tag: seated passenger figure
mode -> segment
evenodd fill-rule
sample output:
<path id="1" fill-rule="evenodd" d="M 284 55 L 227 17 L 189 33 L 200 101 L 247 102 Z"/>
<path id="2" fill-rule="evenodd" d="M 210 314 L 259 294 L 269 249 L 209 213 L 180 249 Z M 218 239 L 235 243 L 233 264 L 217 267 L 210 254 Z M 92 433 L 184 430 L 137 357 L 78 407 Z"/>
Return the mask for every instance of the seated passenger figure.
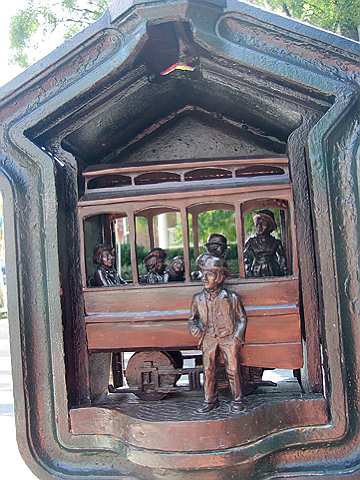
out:
<path id="1" fill-rule="evenodd" d="M 93 276 L 92 281 L 92 285 L 97 287 L 108 286 L 113 286 L 124 285 L 128 282 L 122 279 L 114 267 L 115 256 L 114 255 L 114 249 L 108 245 L 98 244 L 94 250 L 93 261 L 97 268 Z"/>
<path id="2" fill-rule="evenodd" d="M 227 238 L 222 234 L 218 233 L 214 233 L 209 236 L 206 245 L 205 243 L 206 252 L 199 256 L 196 261 L 197 266 L 199 270 L 192 272 L 191 275 L 192 280 L 201 280 L 202 276 L 200 263 L 203 256 L 207 256 L 211 255 L 215 256 L 219 258 L 225 258 L 228 249 L 227 242 Z"/>
<path id="3" fill-rule="evenodd" d="M 184 260 L 182 256 L 177 256 L 172 259 L 171 260 L 168 266 L 165 271 L 164 278 L 164 282 L 171 282 L 175 281 L 179 282 L 185 280 L 185 269 Z"/>
<path id="4" fill-rule="evenodd" d="M 208 253 L 219 258 L 225 258 L 228 247 L 227 244 L 227 238 L 222 234 L 218 233 L 214 233 L 209 236 L 206 244 L 205 245 Z"/>
<path id="5" fill-rule="evenodd" d="M 161 248 L 154 248 L 145 256 L 144 261 L 147 273 L 140 278 L 140 283 L 150 284 L 163 283 L 165 282 L 164 278 L 165 270 L 166 266 L 165 261 L 167 255 L 165 251 Z"/>
<path id="6" fill-rule="evenodd" d="M 245 272 L 247 277 L 262 277 L 283 276 L 287 274 L 287 264 L 284 249 L 282 243 L 271 234 L 277 227 L 273 212 L 267 209 L 264 209 L 257 212 L 253 217 L 255 228 L 255 235 L 246 241 L 244 249 L 244 254 Z"/>

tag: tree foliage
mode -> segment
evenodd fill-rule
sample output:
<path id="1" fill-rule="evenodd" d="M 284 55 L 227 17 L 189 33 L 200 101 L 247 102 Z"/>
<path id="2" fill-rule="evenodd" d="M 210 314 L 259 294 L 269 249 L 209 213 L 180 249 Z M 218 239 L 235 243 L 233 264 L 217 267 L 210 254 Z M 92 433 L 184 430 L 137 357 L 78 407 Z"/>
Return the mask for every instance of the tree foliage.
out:
<path id="1" fill-rule="evenodd" d="M 37 60 L 39 56 L 37 52 L 39 45 L 55 32 L 62 38 L 68 38 L 95 21 L 104 11 L 111 0 L 28 0 L 27 6 L 16 13 L 11 19 L 10 32 L 10 42 L 12 54 L 12 61 L 24 67 Z M 296 18 L 359 41 L 360 11 L 360 0 L 247 0 L 252 3 L 284 14 Z"/>
<path id="2" fill-rule="evenodd" d="M 298 19 L 353 39 L 359 41 L 360 15 L 360 0 L 249 0 L 250 2 L 278 12 Z"/>
<path id="3" fill-rule="evenodd" d="M 10 24 L 10 45 L 12 53 L 11 61 L 25 68 L 34 61 L 38 59 L 36 53 L 40 45 L 51 35 L 55 33 L 62 38 L 69 38 L 95 21 L 104 11 L 108 5 L 110 0 L 28 0 L 26 7 L 18 11 L 12 18 Z"/>

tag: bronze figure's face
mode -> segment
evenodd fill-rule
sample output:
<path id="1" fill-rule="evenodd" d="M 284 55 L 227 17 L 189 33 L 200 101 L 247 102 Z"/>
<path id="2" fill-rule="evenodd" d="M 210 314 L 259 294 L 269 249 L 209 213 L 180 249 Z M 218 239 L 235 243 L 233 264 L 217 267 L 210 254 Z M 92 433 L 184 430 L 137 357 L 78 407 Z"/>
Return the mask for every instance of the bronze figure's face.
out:
<path id="1" fill-rule="evenodd" d="M 210 235 L 206 244 L 207 251 L 212 255 L 216 256 L 217 257 L 222 257 L 225 255 L 227 248 L 227 240 L 225 236 L 221 234 L 216 234 L 216 233 Z"/>
<path id="2" fill-rule="evenodd" d="M 171 267 L 175 273 L 180 273 L 184 272 L 184 261 L 182 257 L 176 257 L 172 260 L 171 265 Z"/>
<path id="3" fill-rule="evenodd" d="M 202 279 L 204 286 L 207 290 L 215 290 L 223 283 L 225 278 L 224 273 L 221 269 L 214 269 L 212 270 L 203 270 L 203 274 Z"/>
<path id="4" fill-rule="evenodd" d="M 270 223 L 268 219 L 265 216 L 259 215 L 258 214 L 254 220 L 255 226 L 255 230 L 257 235 L 264 235 L 266 232 L 267 234 L 270 229 Z"/>
<path id="5" fill-rule="evenodd" d="M 112 268 L 114 264 L 114 260 L 115 260 L 114 256 L 110 250 L 103 250 L 102 254 L 101 255 L 101 265 L 102 265 L 108 268 Z"/>
<path id="6" fill-rule="evenodd" d="M 149 259 L 148 260 L 146 264 L 146 265 L 149 271 L 155 272 L 158 273 L 162 273 L 164 269 L 164 260 L 161 258 L 157 257 L 153 257 Z"/>
<path id="7" fill-rule="evenodd" d="M 215 290 L 219 288 L 223 284 L 226 277 L 226 264 L 225 260 L 221 257 L 217 257 L 208 255 L 210 256 L 205 257 L 201 266 L 202 277 L 202 281 L 205 289 L 210 290 Z"/>
<path id="8" fill-rule="evenodd" d="M 112 268 L 114 267 L 115 259 L 114 250 L 111 246 L 102 244 L 98 244 L 95 248 L 94 251 L 93 260 L 94 264 L 108 268 Z"/>
<path id="9" fill-rule="evenodd" d="M 257 212 L 253 217 L 256 235 L 265 235 L 269 234 L 277 228 L 277 227 L 274 215 L 272 211 L 267 209 L 264 209 Z"/>
<path id="10" fill-rule="evenodd" d="M 166 266 L 165 261 L 167 255 L 165 251 L 158 247 L 153 249 L 148 253 L 144 259 L 144 261 L 147 271 L 159 274 L 163 274 Z"/>
<path id="11" fill-rule="evenodd" d="M 115 250 L 109 245 L 100 244 L 95 247 L 93 259 L 94 263 L 97 267 L 93 275 L 89 280 L 89 286 L 94 286 L 98 287 L 123 285 L 127 283 L 119 274 L 114 267 L 115 263 Z"/>

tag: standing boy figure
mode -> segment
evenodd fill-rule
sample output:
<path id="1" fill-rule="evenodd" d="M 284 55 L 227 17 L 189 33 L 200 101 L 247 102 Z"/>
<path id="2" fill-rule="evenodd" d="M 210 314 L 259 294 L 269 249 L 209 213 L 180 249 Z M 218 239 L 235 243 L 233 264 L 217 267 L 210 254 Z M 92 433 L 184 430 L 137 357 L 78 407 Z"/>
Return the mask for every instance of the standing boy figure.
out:
<path id="1" fill-rule="evenodd" d="M 194 295 L 191 308 L 191 316 L 189 320 L 189 331 L 197 339 L 203 355 L 203 362 L 205 379 L 204 384 L 205 397 L 203 406 L 197 412 L 206 413 L 219 406 L 216 382 L 216 368 L 219 362 L 219 353 L 223 355 L 226 372 L 233 398 L 231 408 L 234 413 L 243 409 L 242 400 L 242 389 L 240 371 L 239 351 L 244 342 L 245 331 L 247 322 L 245 311 L 238 295 L 222 286 L 227 274 L 226 264 L 224 258 L 207 255 L 200 264 L 202 280 L 204 287 L 202 291 Z"/>

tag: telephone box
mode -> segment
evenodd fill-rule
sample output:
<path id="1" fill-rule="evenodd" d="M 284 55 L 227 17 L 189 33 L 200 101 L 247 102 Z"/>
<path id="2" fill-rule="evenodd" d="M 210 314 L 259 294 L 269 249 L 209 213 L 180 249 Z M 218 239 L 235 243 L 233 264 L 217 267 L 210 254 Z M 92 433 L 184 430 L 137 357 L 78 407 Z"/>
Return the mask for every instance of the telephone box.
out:
<path id="1" fill-rule="evenodd" d="M 359 215 L 358 174 L 359 140 L 359 44 L 236 0 L 133 1 L 114 1 L 102 18 L 1 89 L 1 188 L 4 195 L 10 327 L 18 442 L 25 461 L 39 478 L 248 479 L 291 477 L 357 478 L 360 466 L 358 413 L 360 402 L 358 379 L 360 370 L 358 231 Z"/>

